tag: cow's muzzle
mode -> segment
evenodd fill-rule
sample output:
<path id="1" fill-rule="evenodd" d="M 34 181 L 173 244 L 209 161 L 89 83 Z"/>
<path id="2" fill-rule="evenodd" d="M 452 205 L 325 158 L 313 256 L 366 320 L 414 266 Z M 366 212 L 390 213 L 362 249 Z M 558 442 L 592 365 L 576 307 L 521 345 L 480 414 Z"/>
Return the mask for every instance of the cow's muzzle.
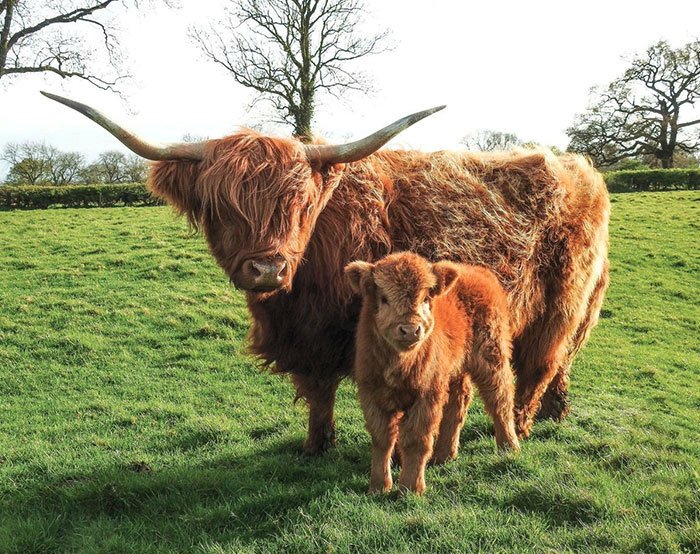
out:
<path id="1" fill-rule="evenodd" d="M 244 261 L 240 268 L 230 280 L 237 288 L 252 292 L 269 292 L 277 289 L 283 286 L 288 272 L 288 266 L 285 260 L 279 256 L 274 258 L 256 259 L 249 259 Z"/>

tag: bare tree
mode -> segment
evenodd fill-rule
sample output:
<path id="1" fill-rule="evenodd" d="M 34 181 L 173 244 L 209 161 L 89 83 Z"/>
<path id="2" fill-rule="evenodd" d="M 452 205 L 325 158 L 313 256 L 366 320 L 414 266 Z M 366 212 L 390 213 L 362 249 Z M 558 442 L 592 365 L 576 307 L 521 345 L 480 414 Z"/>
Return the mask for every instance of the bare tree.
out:
<path id="1" fill-rule="evenodd" d="M 95 167 L 99 176 L 99 182 L 111 184 L 116 183 L 122 183 L 128 180 L 125 170 L 125 166 L 127 157 L 124 153 L 117 151 L 105 151 L 99 155 Z"/>
<path id="2" fill-rule="evenodd" d="M 488 151 L 508 150 L 524 144 L 515 134 L 511 133 L 489 130 L 480 130 L 462 138 L 460 142 L 466 146 L 471 150 Z"/>
<path id="3" fill-rule="evenodd" d="M 689 154 L 700 148 L 700 133 L 694 132 L 694 127 L 700 124 L 700 118 L 684 119 L 700 96 L 700 39 L 673 50 L 666 41 L 662 41 L 650 47 L 645 54 L 632 60 L 630 68 L 603 91 L 592 90 L 593 97 L 589 110 L 578 116 L 573 126 L 567 130 L 570 141 L 569 150 L 588 154 L 598 165 L 606 167 L 628 158 L 653 157 L 666 169 L 674 166 L 674 155 L 678 150 Z"/>
<path id="4" fill-rule="evenodd" d="M 361 72 L 352 71 L 348 63 L 383 50 L 387 31 L 363 37 L 358 30 L 365 7 L 363 0 L 242 0 L 231 1 L 225 12 L 226 18 L 208 29 L 192 28 L 191 35 L 207 57 L 228 70 L 237 82 L 262 94 L 260 98 L 270 101 L 284 123 L 292 124 L 295 135 L 307 140 L 312 137 L 311 126 L 318 93 L 327 92 L 337 96 L 349 90 L 364 90 L 364 78 Z"/>
<path id="5" fill-rule="evenodd" d="M 33 158 L 26 158 L 21 160 L 12 166 L 6 178 L 5 184 L 12 185 L 41 185 L 46 184 L 46 164 L 41 160 Z"/>
<path id="6" fill-rule="evenodd" d="M 127 154 L 117 151 L 107 151 L 100 154 L 95 162 L 87 165 L 83 155 L 75 152 L 64 152 L 42 142 L 8 143 L 0 157 L 11 165 L 6 181 L 7 184 L 22 185 L 50 185 L 59 186 L 80 183 L 88 184 L 105 183 L 146 182 L 147 163 L 140 157 L 134 154 Z"/>
<path id="7" fill-rule="evenodd" d="M 46 184 L 49 182 L 50 168 L 50 159 L 53 154 L 52 147 L 40 142 L 26 142 L 22 143 L 8 143 L 5 147 L 2 158 L 11 165 L 6 181 L 7 184 L 20 184 L 35 185 Z"/>
<path id="8" fill-rule="evenodd" d="M 67 185 L 76 183 L 85 162 L 84 156 L 76 152 L 61 152 L 54 149 L 54 153 L 49 164 L 49 181 L 52 185 L 59 186 Z"/>
<path id="9" fill-rule="evenodd" d="M 80 173 L 84 166 L 85 160 L 81 154 L 73 152 L 63 152 L 54 147 L 41 142 L 26 142 L 22 143 L 10 143 L 6 145 L 2 158 L 12 165 L 7 177 L 7 184 L 26 184 L 33 185 L 46 184 L 58 186 L 76 183 Z"/>
<path id="10" fill-rule="evenodd" d="M 122 77 L 119 67 L 120 55 L 114 27 L 109 8 L 114 4 L 137 4 L 136 0 L 130 2 L 114 0 L 0 0 L 0 78 L 29 73 L 53 73 L 63 78 L 74 77 L 85 80 L 102 89 L 112 89 Z M 105 63 L 100 54 L 105 54 L 109 63 Z M 160 0 L 167 5 L 171 4 L 170 0 Z"/>
<path id="11" fill-rule="evenodd" d="M 147 162 L 141 157 L 135 154 L 131 153 L 125 156 L 123 164 L 123 175 L 126 182 L 135 183 L 141 183 L 146 181 L 148 168 Z"/>

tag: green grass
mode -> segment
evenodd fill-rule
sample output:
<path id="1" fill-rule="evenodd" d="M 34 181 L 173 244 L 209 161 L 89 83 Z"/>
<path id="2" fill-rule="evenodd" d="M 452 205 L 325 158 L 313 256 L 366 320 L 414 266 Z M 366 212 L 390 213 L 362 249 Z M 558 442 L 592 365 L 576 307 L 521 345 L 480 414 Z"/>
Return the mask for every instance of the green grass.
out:
<path id="1" fill-rule="evenodd" d="M 308 460 L 299 454 L 305 426 L 305 407 L 293 404 L 291 383 L 261 371 L 245 353 L 248 318 L 241 295 L 232 290 L 202 244 L 167 207 L 0 212 L 0 552 L 426 552 L 491 551 L 524 552 L 699 552 L 700 542 L 700 191 L 614 196 L 611 250 L 613 280 L 598 328 L 574 365 L 572 386 L 573 412 L 563 424 L 539 423 L 518 457 L 497 456 L 488 421 L 478 401 L 469 413 L 458 461 L 427 471 L 428 492 L 424 497 L 368 496 L 369 442 L 350 382 L 341 387 L 338 408 L 339 446 L 323 458 Z"/>

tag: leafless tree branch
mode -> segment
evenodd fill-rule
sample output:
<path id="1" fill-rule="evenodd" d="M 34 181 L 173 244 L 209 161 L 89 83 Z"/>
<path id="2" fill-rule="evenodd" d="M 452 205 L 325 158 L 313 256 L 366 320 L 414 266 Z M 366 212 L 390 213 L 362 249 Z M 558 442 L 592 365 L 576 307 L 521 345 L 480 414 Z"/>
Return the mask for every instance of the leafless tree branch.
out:
<path id="1" fill-rule="evenodd" d="M 260 98 L 270 102 L 283 121 L 293 126 L 294 134 L 304 139 L 311 139 L 311 125 L 318 93 L 341 94 L 346 91 L 365 89 L 365 81 L 362 73 L 351 67 L 351 63 L 365 56 L 384 51 L 387 31 L 368 36 L 361 35 L 360 28 L 364 6 L 363 0 L 243 0 L 231 3 L 226 10 L 225 18 L 207 29 L 191 28 L 190 35 L 206 57 L 227 70 L 237 82 L 260 93 Z"/>
<path id="2" fill-rule="evenodd" d="M 587 112 L 578 116 L 573 126 L 566 131 L 570 139 L 569 150 L 587 153 L 598 165 L 609 166 L 629 157 L 642 156 L 654 156 L 663 167 L 672 167 L 674 152 L 678 149 L 688 153 L 698 147 L 686 131 L 700 123 L 700 119 L 681 122 L 681 110 L 685 114 L 687 104 L 691 106 L 700 98 L 700 40 L 696 40 L 674 51 L 664 40 L 652 46 L 644 54 L 632 60 L 630 66 L 621 77 L 614 81 L 602 92 L 592 91 L 592 102 Z"/>
<path id="3" fill-rule="evenodd" d="M 118 81 L 128 76 L 121 69 L 118 43 L 113 22 L 107 15 L 108 9 L 118 0 L 0 0 L 0 78 L 29 73 L 52 73 L 64 78 L 78 77 L 100 88 L 113 90 Z M 90 34 L 92 28 L 99 32 L 102 48 L 97 50 Z M 109 63 L 100 62 L 93 56 L 101 51 L 106 53 Z M 139 5 L 137 0 L 121 0 L 123 4 Z M 171 5 L 171 0 L 158 0 L 167 5 Z"/>

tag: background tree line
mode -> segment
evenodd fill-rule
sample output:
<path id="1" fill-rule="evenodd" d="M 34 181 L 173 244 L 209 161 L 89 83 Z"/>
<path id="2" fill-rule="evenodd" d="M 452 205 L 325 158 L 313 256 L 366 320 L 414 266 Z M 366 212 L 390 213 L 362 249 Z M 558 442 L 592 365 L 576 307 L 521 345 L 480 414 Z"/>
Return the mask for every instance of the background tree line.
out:
<path id="1" fill-rule="evenodd" d="M 204 26 L 190 28 L 190 38 L 205 58 L 227 72 L 236 83 L 257 92 L 256 101 L 267 101 L 273 109 L 269 119 L 288 123 L 294 135 L 304 140 L 313 139 L 312 122 L 319 100 L 325 95 L 341 96 L 352 91 L 366 92 L 370 86 L 357 61 L 388 49 L 386 30 L 373 31 L 363 25 L 367 12 L 364 0 L 230 0 L 223 7 L 220 19 Z M 591 89 L 589 105 L 566 131 L 570 141 L 567 150 L 587 154 L 600 169 L 697 167 L 700 148 L 700 115 L 695 106 L 700 97 L 700 39 L 676 48 L 661 40 L 630 60 L 624 73 L 606 86 Z M 152 3 L 174 7 L 172 0 L 0 0 L 0 79 L 4 84 L 11 78 L 36 72 L 84 80 L 99 88 L 113 90 L 120 80 L 128 77 L 121 66 L 118 33 L 113 15 L 121 9 Z M 132 156 L 105 151 L 96 162 L 88 165 L 80 154 L 61 152 L 44 144 L 7 145 L 4 157 L 12 166 L 6 182 L 70 184 L 76 182 L 108 183 L 143 180 L 143 165 Z M 531 146 L 509 132 L 481 130 L 464 137 L 462 143 L 472 150 L 491 151 Z"/>
<path id="2" fill-rule="evenodd" d="M 147 162 L 135 154 L 127 154 L 117 151 L 107 151 L 100 154 L 95 161 L 89 163 L 82 154 L 75 152 L 64 152 L 52 146 L 39 142 L 25 142 L 23 143 L 10 143 L 5 147 L 2 158 L 10 164 L 10 169 L 4 183 L 8 185 L 45 185 L 62 186 L 76 184 L 106 184 L 144 182 L 146 178 Z"/>

